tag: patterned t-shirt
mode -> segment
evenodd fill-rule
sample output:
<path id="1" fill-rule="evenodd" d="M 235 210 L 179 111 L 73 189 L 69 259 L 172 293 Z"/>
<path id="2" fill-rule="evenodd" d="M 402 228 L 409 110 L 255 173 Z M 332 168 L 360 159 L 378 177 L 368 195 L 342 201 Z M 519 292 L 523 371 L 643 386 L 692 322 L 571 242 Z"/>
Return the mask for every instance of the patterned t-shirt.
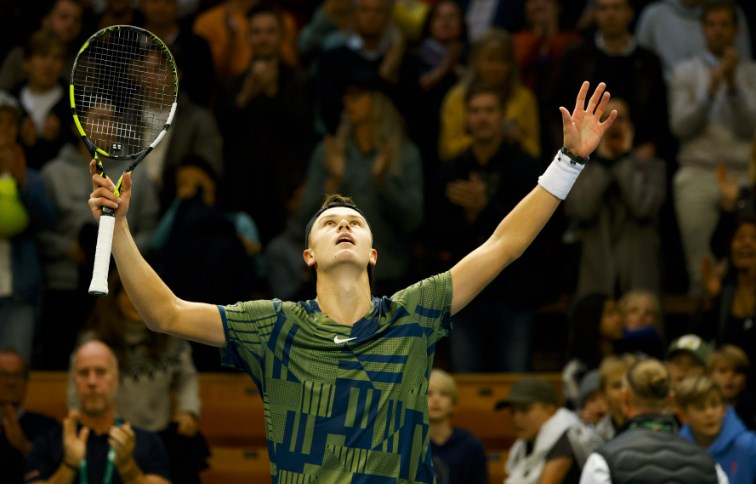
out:
<path id="1" fill-rule="evenodd" d="M 428 434 L 427 389 L 437 341 L 448 334 L 451 328 L 450 310 L 452 295 L 451 274 L 447 272 L 426 279 L 389 297 L 373 298 L 371 309 L 353 326 L 338 324 L 322 313 L 315 300 L 296 303 L 277 300 L 246 302 L 220 308 L 227 344 L 221 351 L 223 364 L 248 372 L 257 384 L 264 402 L 266 430 L 273 482 L 384 483 L 430 483 L 434 481 Z"/>

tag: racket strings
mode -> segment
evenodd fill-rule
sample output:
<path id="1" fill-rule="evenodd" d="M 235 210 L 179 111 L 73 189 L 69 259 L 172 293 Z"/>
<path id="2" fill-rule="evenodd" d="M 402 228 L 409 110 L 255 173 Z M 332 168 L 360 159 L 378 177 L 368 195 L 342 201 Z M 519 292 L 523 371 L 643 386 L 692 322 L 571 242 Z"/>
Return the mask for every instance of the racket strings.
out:
<path id="1" fill-rule="evenodd" d="M 87 49 L 79 55 L 73 75 L 75 109 L 85 132 L 95 146 L 112 157 L 119 158 L 131 156 L 143 151 L 153 142 L 164 129 L 176 96 L 175 72 L 171 58 L 156 41 L 139 30 L 131 29 L 113 29 L 93 39 Z"/>

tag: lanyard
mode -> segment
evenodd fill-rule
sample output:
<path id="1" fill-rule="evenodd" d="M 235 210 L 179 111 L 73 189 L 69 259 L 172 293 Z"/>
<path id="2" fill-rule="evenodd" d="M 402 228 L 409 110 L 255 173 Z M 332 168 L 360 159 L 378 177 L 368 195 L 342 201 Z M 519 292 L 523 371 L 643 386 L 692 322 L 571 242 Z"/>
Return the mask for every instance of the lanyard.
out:
<path id="1" fill-rule="evenodd" d="M 115 459 L 116 455 L 115 450 L 111 447 L 109 447 L 106 466 L 104 472 L 102 484 L 111 484 L 114 468 Z M 88 484 L 88 468 L 86 456 L 80 461 L 79 468 L 80 484 Z M 116 416 L 115 426 L 120 426 L 122 422 L 121 418 Z"/>

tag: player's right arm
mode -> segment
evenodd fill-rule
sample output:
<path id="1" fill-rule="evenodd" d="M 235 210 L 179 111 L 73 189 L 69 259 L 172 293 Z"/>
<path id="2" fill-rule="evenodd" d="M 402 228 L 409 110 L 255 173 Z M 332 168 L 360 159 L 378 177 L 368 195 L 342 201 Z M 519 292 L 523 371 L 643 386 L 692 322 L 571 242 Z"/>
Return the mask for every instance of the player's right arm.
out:
<path id="1" fill-rule="evenodd" d="M 220 313 L 215 305 L 185 301 L 177 297 L 155 272 L 141 255 L 130 232 L 126 218 L 131 194 L 131 174 L 125 174 L 120 197 L 116 198 L 112 181 L 97 174 L 95 161 L 91 161 L 89 166 L 93 181 L 93 190 L 88 203 L 95 219 L 99 221 L 103 205 L 117 209 L 112 251 L 122 282 L 131 301 L 147 325 L 151 330 L 222 348 L 226 343 Z"/>

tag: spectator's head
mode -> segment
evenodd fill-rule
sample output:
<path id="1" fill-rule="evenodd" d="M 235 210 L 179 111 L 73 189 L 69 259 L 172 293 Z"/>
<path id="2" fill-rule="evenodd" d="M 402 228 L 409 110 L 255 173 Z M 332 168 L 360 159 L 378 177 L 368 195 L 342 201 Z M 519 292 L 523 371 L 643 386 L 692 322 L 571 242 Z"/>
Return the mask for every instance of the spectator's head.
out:
<path id="1" fill-rule="evenodd" d="M 115 107 L 109 99 L 95 96 L 83 97 L 77 99 L 77 104 L 80 108 L 79 122 L 89 138 L 96 146 L 104 149 L 111 146 L 116 140 L 116 132 Z M 75 125 L 72 121 L 72 133 L 77 137 L 80 135 Z M 83 142 L 80 142 L 80 150 L 86 150 L 87 149 Z"/>
<path id="2" fill-rule="evenodd" d="M 139 9 L 143 16 L 145 24 L 148 28 L 161 29 L 169 28 L 177 23 L 178 15 L 178 0 L 140 0 L 139 5 Z M 130 8 L 129 2 L 124 3 Z"/>
<path id="3" fill-rule="evenodd" d="M 606 39 L 616 39 L 630 34 L 629 28 L 634 16 L 634 12 L 629 0 L 595 0 L 597 30 Z"/>
<path id="4" fill-rule="evenodd" d="M 390 19 L 392 0 L 354 0 L 354 27 L 357 33 L 366 40 L 371 40 L 380 39 L 383 35 L 388 25 Z"/>
<path id="5" fill-rule="evenodd" d="M 191 154 L 184 157 L 180 162 L 175 174 L 176 184 L 176 192 L 177 198 L 184 200 L 194 199 L 196 197 L 202 200 L 205 205 L 211 206 L 215 204 L 216 200 L 216 188 L 219 180 L 217 174 L 208 161 L 198 155 Z"/>
<path id="6" fill-rule="evenodd" d="M 80 402 L 79 412 L 83 415 L 97 417 L 115 411 L 115 400 L 119 384 L 119 370 L 116 355 L 105 343 L 97 340 L 90 340 L 81 344 L 74 353 L 72 360 L 72 368 L 76 391 Z"/>
<path id="7" fill-rule="evenodd" d="M 475 143 L 489 144 L 503 139 L 502 126 L 504 121 L 505 111 L 501 92 L 495 88 L 484 84 L 476 84 L 467 89 L 466 96 L 466 102 L 467 128 Z"/>
<path id="8" fill-rule="evenodd" d="M 57 85 L 62 78 L 64 69 L 65 45 L 58 35 L 50 31 L 44 30 L 37 30 L 30 38 L 25 47 L 23 68 L 27 76 L 29 89 L 38 93 L 47 91 Z"/>
<path id="9" fill-rule="evenodd" d="M 25 398 L 29 372 L 28 366 L 22 355 L 14 347 L 4 347 L 0 349 L 0 406 L 9 405 L 15 408 L 19 407 L 23 402 Z"/>
<path id="10" fill-rule="evenodd" d="M 83 3 L 79 0 L 55 0 L 50 9 L 42 21 L 42 28 L 58 35 L 64 43 L 68 44 L 76 39 L 81 34 L 83 10 Z"/>
<path id="11" fill-rule="evenodd" d="M 729 0 L 710 0 L 704 3 L 701 15 L 702 27 L 707 49 L 716 56 L 721 56 L 727 48 L 733 46 L 738 33 L 738 13 L 736 4 Z"/>
<path id="12" fill-rule="evenodd" d="M 534 442 L 541 428 L 556 412 L 559 406 L 559 400 L 556 392 L 552 384 L 540 378 L 534 377 L 525 377 L 513 385 L 506 400 L 501 401 L 496 404 L 497 409 L 507 407 L 511 408 L 514 429 L 517 438 L 529 442 Z"/>
<path id="13" fill-rule="evenodd" d="M 722 428 L 722 423 L 726 414 L 726 409 L 720 388 L 714 381 L 705 376 L 687 378 L 681 382 L 675 390 L 675 400 L 678 416 L 683 424 L 689 425 L 697 444 L 708 448 L 716 439 Z"/>
<path id="14" fill-rule="evenodd" d="M 430 423 L 442 423 L 448 421 L 451 417 L 455 409 L 457 402 L 457 392 L 456 385 L 452 376 L 448 373 L 439 369 L 433 369 L 431 372 L 428 389 L 428 412 Z"/>
<path id="15" fill-rule="evenodd" d="M 756 216 L 752 215 L 743 215 L 738 219 L 736 228 L 731 241 L 729 258 L 733 273 L 742 273 L 756 275 Z"/>
<path id="16" fill-rule="evenodd" d="M 342 265 L 352 265 L 365 267 L 367 271 L 368 282 L 370 282 L 373 268 L 377 261 L 377 252 L 373 247 L 373 236 L 367 220 L 351 198 L 333 194 L 326 197 L 320 209 L 315 213 L 307 224 L 305 230 L 305 249 L 303 255 L 306 265 L 313 269 L 313 278 L 317 283 L 318 271 L 330 271 Z"/>
<path id="17" fill-rule="evenodd" d="M 599 385 L 600 376 L 598 370 L 592 370 L 581 379 L 579 387 L 578 404 L 578 408 L 580 411 L 581 420 L 585 423 L 591 425 L 595 425 L 608 413 L 608 406 L 606 398 Z"/>
<path id="18" fill-rule="evenodd" d="M 599 294 L 588 294 L 576 302 L 569 316 L 570 324 L 570 356 L 579 359 L 590 368 L 597 368 L 602 358 L 613 352 L 613 344 L 622 338 L 622 322 L 616 302 L 607 295 Z"/>
<path id="19" fill-rule="evenodd" d="M 552 22 L 556 22 L 557 27 L 560 11 L 559 3 L 555 0 L 525 0 L 525 19 L 527 24 L 532 28 L 538 26 L 546 25 Z"/>
<path id="20" fill-rule="evenodd" d="M 709 367 L 708 365 L 709 376 L 719 387 L 726 403 L 735 404 L 739 396 L 746 387 L 748 375 L 750 370 L 750 362 L 746 353 L 740 348 L 734 345 L 727 344 L 713 350 L 709 358 Z"/>
<path id="21" fill-rule="evenodd" d="M 666 354 L 666 363 L 670 376 L 673 388 L 674 388 L 683 380 L 688 377 L 695 376 L 702 376 L 705 372 L 710 350 L 710 346 L 698 336 L 693 334 L 686 334 L 673 341 L 668 348 Z"/>
<path id="22" fill-rule="evenodd" d="M 18 134 L 20 119 L 21 121 L 22 112 L 18 101 L 11 95 L 4 91 L 0 91 L 0 147 L 8 146 L 16 143 Z M 4 172 L 3 167 L 0 165 L 0 173 Z"/>
<path id="23" fill-rule="evenodd" d="M 633 145 L 635 131 L 627 103 L 622 98 L 611 98 L 606 107 L 607 113 L 611 113 L 612 109 L 617 111 L 617 116 L 614 122 L 607 130 L 599 145 L 598 152 L 601 156 L 612 158 L 627 153 L 632 149 Z"/>
<path id="24" fill-rule="evenodd" d="M 467 37 L 466 32 L 466 27 L 460 7 L 454 0 L 440 0 L 433 5 L 428 13 L 423 27 L 422 38 L 431 38 L 443 44 L 451 42 L 462 41 Z"/>
<path id="25" fill-rule="evenodd" d="M 660 331 L 662 327 L 662 315 L 659 300 L 655 293 L 650 291 L 638 290 L 626 292 L 619 301 L 619 307 L 623 321 L 623 325 L 625 329 L 631 331 L 649 327 L 653 327 Z"/>
<path id="26" fill-rule="evenodd" d="M 633 355 L 612 355 L 603 359 L 599 368 L 599 387 L 606 399 L 609 414 L 615 423 L 621 424 L 625 419 L 623 410 L 622 399 L 622 392 L 627 372 L 637 360 Z"/>
<path id="27" fill-rule="evenodd" d="M 670 375 L 664 365 L 656 359 L 650 358 L 636 362 L 628 369 L 624 382 L 622 392 L 622 398 L 623 414 L 627 420 L 643 414 L 663 413 L 669 407 L 670 387 Z"/>
<path id="28" fill-rule="evenodd" d="M 269 5 L 261 4 L 251 10 L 248 15 L 249 23 L 249 40 L 251 49 L 254 54 L 255 59 L 261 59 L 265 60 L 278 59 L 283 37 L 283 18 L 280 12 L 274 7 Z"/>
<path id="29" fill-rule="evenodd" d="M 491 29 L 482 36 L 473 47 L 471 54 L 470 67 L 470 84 L 481 83 L 501 89 L 505 98 L 509 97 L 513 83 L 518 82 L 519 78 L 512 37 L 507 31 Z"/>

